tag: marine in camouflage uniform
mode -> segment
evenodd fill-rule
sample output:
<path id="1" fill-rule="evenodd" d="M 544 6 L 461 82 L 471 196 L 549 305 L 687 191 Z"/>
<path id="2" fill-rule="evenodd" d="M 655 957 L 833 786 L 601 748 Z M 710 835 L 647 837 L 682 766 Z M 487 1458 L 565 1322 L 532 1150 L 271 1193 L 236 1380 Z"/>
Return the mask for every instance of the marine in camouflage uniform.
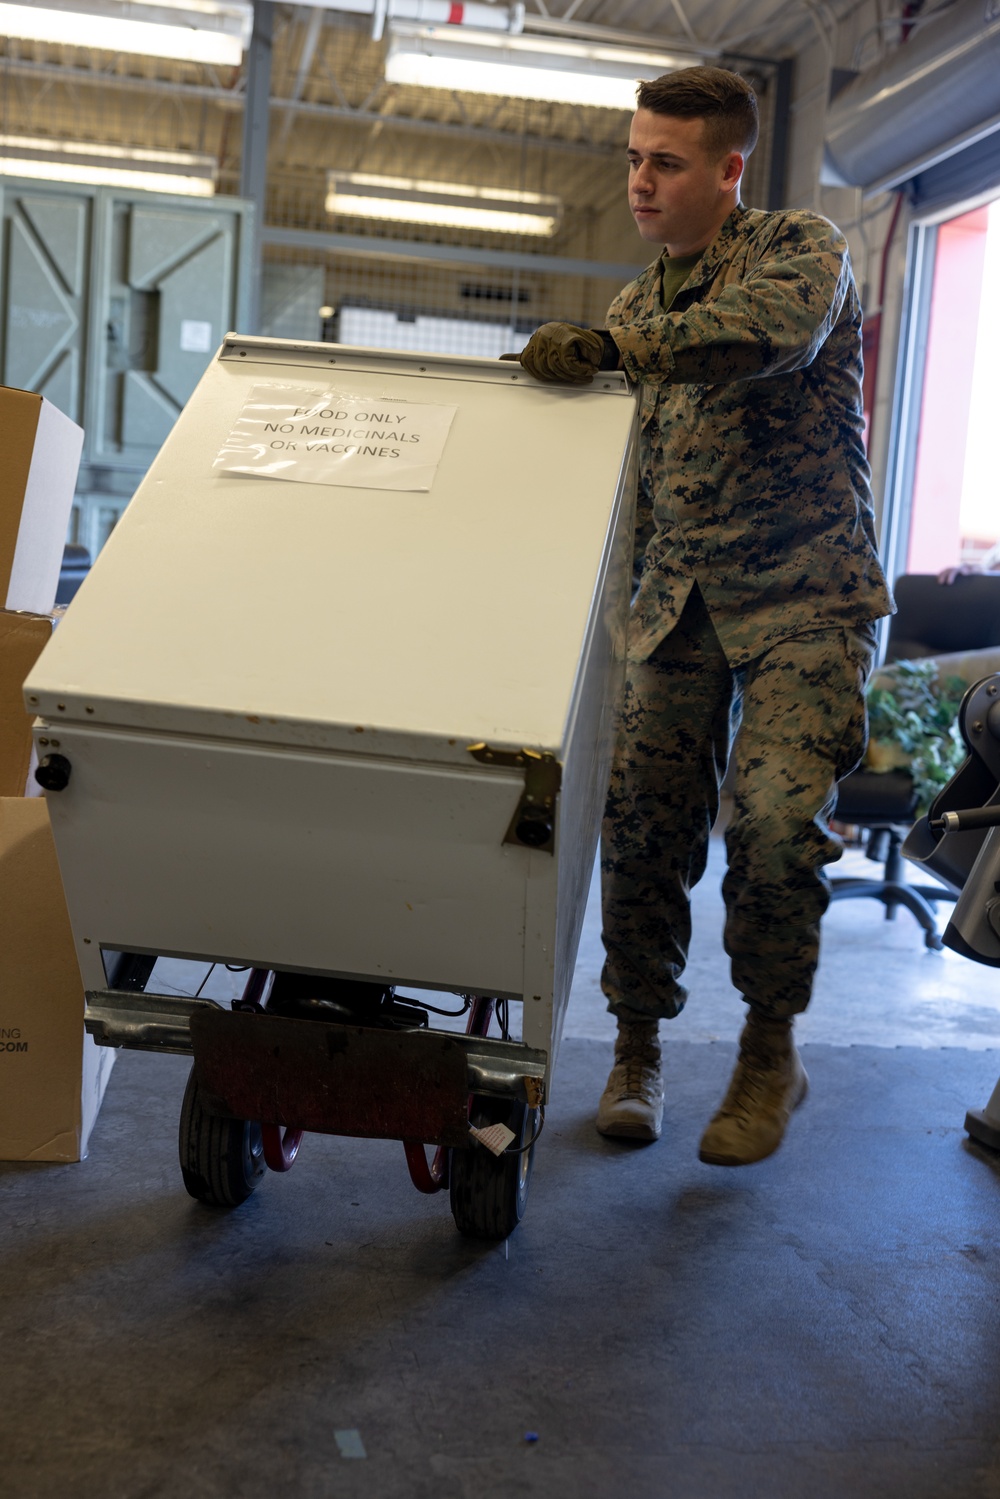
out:
<path id="1" fill-rule="evenodd" d="M 637 536 L 641 578 L 630 621 L 626 697 L 603 831 L 604 988 L 618 1023 L 614 1065 L 598 1107 L 597 1127 L 605 1135 L 653 1141 L 660 1133 L 664 1105 L 658 1021 L 678 1015 L 687 997 L 681 983 L 690 937 L 690 890 L 701 876 L 736 730 L 734 812 L 727 832 L 726 943 L 735 982 L 750 1004 L 730 1088 L 701 1139 L 700 1159 L 719 1165 L 745 1165 L 774 1151 L 808 1083 L 792 1039 L 792 1018 L 808 1004 L 827 892 L 820 869 L 842 851 L 826 825 L 838 780 L 860 759 L 865 737 L 864 689 L 874 646 L 873 621 L 893 608 L 876 552 L 862 420 L 860 308 L 843 235 L 813 212 L 747 212 L 738 201 L 743 165 L 757 138 L 757 105 L 750 85 L 725 69 L 695 67 L 640 85 L 629 140 L 629 201 L 640 235 L 664 251 L 611 305 L 606 331 L 553 323 L 538 330 L 518 357 L 540 379 L 588 381 L 596 370 L 623 367 L 642 390 Z"/>
<path id="2" fill-rule="evenodd" d="M 819 869 L 842 851 L 827 827 L 837 781 L 859 761 L 865 742 L 864 688 L 874 645 L 873 620 L 893 608 L 876 552 L 861 412 L 860 308 L 844 239 L 831 223 L 811 212 L 749 212 L 740 206 L 730 216 L 664 312 L 664 255 L 614 299 L 607 321 L 625 368 L 642 389 L 637 547 L 642 577 L 631 615 L 626 697 L 605 822 L 602 859 L 607 960 L 602 981 L 612 1012 L 624 1019 L 674 1017 L 687 997 L 680 982 L 690 937 L 689 891 L 702 875 L 733 734 L 743 720 L 736 750 L 733 816 L 727 831 L 726 943 L 735 983 L 755 1010 L 785 1020 L 808 1004 L 827 892 Z"/>

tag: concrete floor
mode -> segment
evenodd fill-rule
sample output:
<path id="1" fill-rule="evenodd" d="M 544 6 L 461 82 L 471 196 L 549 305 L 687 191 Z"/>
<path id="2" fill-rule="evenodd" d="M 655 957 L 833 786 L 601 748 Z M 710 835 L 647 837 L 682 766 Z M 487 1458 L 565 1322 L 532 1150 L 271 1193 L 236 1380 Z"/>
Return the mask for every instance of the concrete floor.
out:
<path id="1" fill-rule="evenodd" d="M 591 1115 L 607 1069 L 611 1027 L 597 994 L 599 943 L 592 906 L 527 1215 L 506 1248 L 473 1244 L 455 1234 L 446 1201 L 413 1192 L 398 1144 L 307 1136 L 299 1163 L 230 1215 L 205 1210 L 183 1193 L 176 1162 L 176 1122 L 187 1065 L 184 1059 L 125 1053 L 116 1065 L 86 1164 L 64 1167 L 0 1164 L 0 1493 L 7 1499 L 354 1499 L 507 1499 L 516 1494 L 596 1499 L 875 1499 L 996 1499 L 1000 1492 L 1000 1161 L 966 1141 L 964 1110 L 984 1104 L 1000 1070 L 1000 973 L 927 951 L 906 912 L 890 925 L 872 902 L 846 902 L 830 909 L 815 1003 L 799 1029 L 813 1089 L 778 1156 L 740 1172 L 701 1166 L 696 1141 L 728 1078 L 741 1012 L 720 949 L 719 845 L 697 898 L 691 1005 L 668 1032 L 666 1132 L 655 1147 L 620 1147 L 596 1136 Z"/>

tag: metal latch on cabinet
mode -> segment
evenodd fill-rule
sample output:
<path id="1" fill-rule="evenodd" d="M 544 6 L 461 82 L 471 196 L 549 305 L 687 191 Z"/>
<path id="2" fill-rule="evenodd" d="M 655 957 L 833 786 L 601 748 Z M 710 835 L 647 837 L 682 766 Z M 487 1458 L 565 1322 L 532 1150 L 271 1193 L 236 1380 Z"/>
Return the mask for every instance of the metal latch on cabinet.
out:
<path id="1" fill-rule="evenodd" d="M 525 787 L 503 841 L 550 853 L 554 853 L 554 840 L 556 801 L 561 786 L 562 766 L 553 754 L 525 748 L 519 751 L 500 750 L 483 743 L 468 745 L 468 751 L 479 763 L 507 768 L 523 768 L 525 773 Z"/>

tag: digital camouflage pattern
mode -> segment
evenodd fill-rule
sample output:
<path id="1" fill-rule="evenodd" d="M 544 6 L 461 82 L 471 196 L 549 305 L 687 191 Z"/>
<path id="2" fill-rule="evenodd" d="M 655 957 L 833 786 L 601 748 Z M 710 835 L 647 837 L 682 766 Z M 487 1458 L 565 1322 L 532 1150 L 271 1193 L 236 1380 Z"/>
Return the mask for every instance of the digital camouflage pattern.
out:
<path id="1" fill-rule="evenodd" d="M 803 210 L 772 213 L 736 208 L 664 312 L 662 256 L 621 292 L 609 309 L 608 322 L 630 378 L 641 383 L 640 489 L 636 539 L 642 555 L 642 580 L 629 627 L 633 655 L 648 656 L 677 622 L 692 586 L 697 581 L 729 662 L 743 665 L 779 639 L 822 624 L 855 625 L 891 612 L 892 604 L 876 551 L 861 402 L 861 311 L 844 237 L 828 220 Z"/>
<path id="2" fill-rule="evenodd" d="M 725 944 L 735 985 L 761 1014 L 784 1019 L 806 1008 L 818 956 L 819 922 L 830 896 L 819 871 L 843 851 L 827 826 L 838 780 L 860 760 L 865 744 L 864 688 L 874 649 L 873 621 L 893 608 L 876 549 L 862 417 L 861 311 L 844 238 L 830 222 L 810 212 L 765 213 L 737 208 L 664 310 L 663 256 L 623 290 L 609 311 L 608 322 L 629 375 L 642 385 L 637 557 L 641 578 L 629 625 L 627 689 L 603 832 L 604 986 L 611 1011 L 626 1018 L 674 1017 L 687 997 L 681 981 L 690 939 L 690 890 L 704 872 L 709 839 L 736 727 L 734 811 L 727 835 Z"/>
<path id="3" fill-rule="evenodd" d="M 705 871 L 709 835 L 717 814 L 733 729 L 743 719 L 735 750 L 734 808 L 726 834 L 728 869 L 722 888 L 726 904 L 725 947 L 732 961 L 732 981 L 754 1008 L 774 1018 L 787 1019 L 807 1006 L 819 950 L 819 922 L 830 897 L 819 868 L 839 857 L 843 846 L 827 827 L 837 780 L 857 764 L 864 752 L 866 731 L 863 691 L 874 649 L 873 626 L 819 628 L 779 642 L 744 668 L 731 669 L 697 588 L 690 593 L 678 626 L 648 659 L 630 659 L 618 754 L 613 768 L 602 839 L 602 889 L 606 961 L 601 982 L 612 1012 L 627 1019 L 672 1018 L 682 1009 L 687 994 L 680 982 L 691 936 L 689 893 Z"/>

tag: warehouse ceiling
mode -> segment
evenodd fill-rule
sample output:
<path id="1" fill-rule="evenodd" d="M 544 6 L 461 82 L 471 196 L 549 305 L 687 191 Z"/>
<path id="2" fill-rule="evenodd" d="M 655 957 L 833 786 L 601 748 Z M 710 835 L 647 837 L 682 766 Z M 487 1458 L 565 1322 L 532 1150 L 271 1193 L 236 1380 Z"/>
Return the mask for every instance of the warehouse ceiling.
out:
<path id="1" fill-rule="evenodd" d="M 620 200 L 628 112 L 387 84 L 383 75 L 386 39 L 372 40 L 372 17 L 307 6 L 277 4 L 274 15 L 265 224 L 300 231 L 333 230 L 325 205 L 326 172 L 333 167 L 556 195 L 565 206 L 558 233 L 543 246 L 546 254 L 609 258 L 599 232 L 603 214 Z M 0 130 L 6 134 L 205 152 L 216 160 L 218 192 L 239 193 L 247 67 L 221 68 L 0 37 Z M 778 59 L 790 57 L 818 30 L 827 36 L 857 0 L 560 0 L 527 0 L 527 31 L 683 49 L 695 60 L 716 61 L 741 68 L 761 92 L 765 129 L 744 188 L 748 202 L 764 204 L 774 192 L 770 175 Z M 423 230 L 344 220 L 335 225 L 341 232 L 539 251 L 514 237 L 443 229 Z"/>

